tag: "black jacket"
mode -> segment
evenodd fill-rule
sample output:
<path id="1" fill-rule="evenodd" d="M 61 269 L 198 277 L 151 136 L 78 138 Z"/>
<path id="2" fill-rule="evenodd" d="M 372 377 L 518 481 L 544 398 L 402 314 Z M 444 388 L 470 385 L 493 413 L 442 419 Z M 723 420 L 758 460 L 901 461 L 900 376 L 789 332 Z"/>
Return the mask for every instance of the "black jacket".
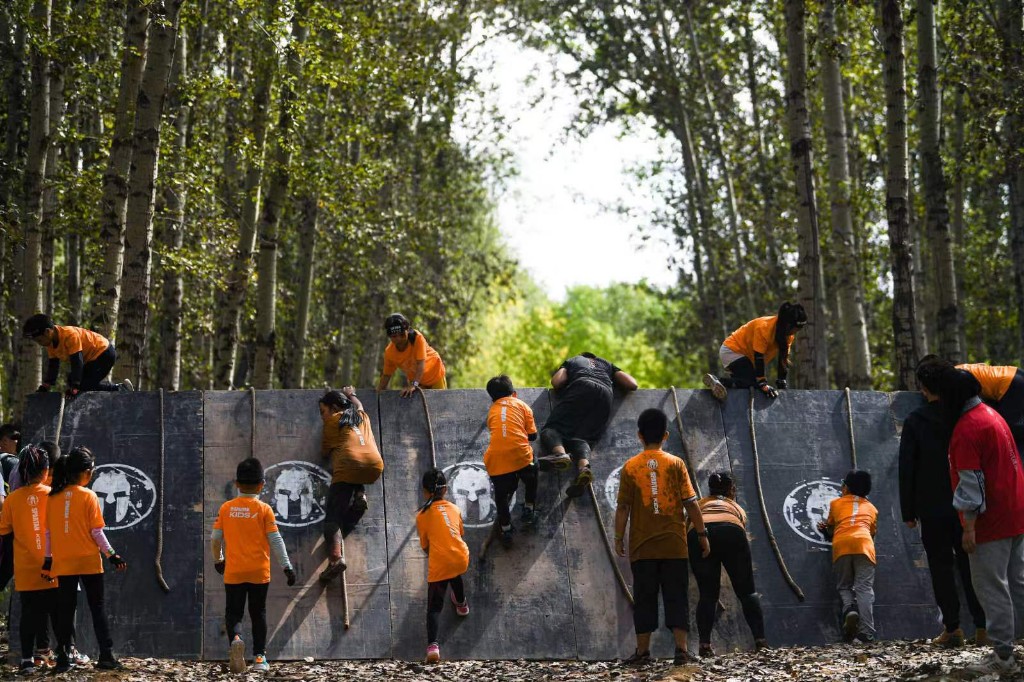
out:
<path id="1" fill-rule="evenodd" d="M 948 447 L 952 429 L 948 416 L 939 402 L 932 402 L 917 408 L 905 419 L 901 437 L 899 459 L 899 481 L 901 512 L 904 521 L 933 518 L 947 518 L 956 515 L 952 505 L 952 490 L 949 470 Z"/>

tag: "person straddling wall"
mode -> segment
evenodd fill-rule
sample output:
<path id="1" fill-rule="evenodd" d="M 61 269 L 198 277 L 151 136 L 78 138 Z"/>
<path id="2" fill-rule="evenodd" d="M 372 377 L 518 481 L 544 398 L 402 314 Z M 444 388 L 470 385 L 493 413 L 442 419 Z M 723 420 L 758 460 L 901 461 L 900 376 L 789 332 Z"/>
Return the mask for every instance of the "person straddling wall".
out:
<path id="1" fill-rule="evenodd" d="M 66 361 L 71 365 L 67 379 L 66 398 L 73 399 L 81 392 L 96 391 L 112 392 L 135 390 L 128 379 L 116 384 L 106 380 L 116 360 L 117 355 L 113 344 L 103 336 L 93 331 L 77 327 L 55 325 L 50 317 L 42 313 L 31 316 L 23 325 L 23 335 L 45 349 L 49 358 L 42 381 L 37 390 L 41 392 L 49 391 L 57 380 L 61 361 Z"/>
<path id="2" fill-rule="evenodd" d="M 446 368 L 438 353 L 429 345 L 421 332 L 412 328 L 408 319 L 403 314 L 395 313 L 385 318 L 384 327 L 390 341 L 384 350 L 384 365 L 377 387 L 378 392 L 387 388 L 395 371 L 400 369 L 406 377 L 407 384 L 401 391 L 401 397 L 410 397 L 417 388 L 434 389 L 447 389 Z"/>

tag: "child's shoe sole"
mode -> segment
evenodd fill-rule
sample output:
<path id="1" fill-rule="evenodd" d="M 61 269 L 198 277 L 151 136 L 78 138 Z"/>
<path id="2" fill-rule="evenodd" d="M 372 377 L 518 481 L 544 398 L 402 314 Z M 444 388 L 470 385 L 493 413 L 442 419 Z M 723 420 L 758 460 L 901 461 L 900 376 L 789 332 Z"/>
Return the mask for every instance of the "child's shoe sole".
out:
<path id="1" fill-rule="evenodd" d="M 245 649 L 245 643 L 240 639 L 236 639 L 231 642 L 229 653 L 229 670 L 233 673 L 240 673 L 245 672 L 247 667 L 244 659 Z"/>

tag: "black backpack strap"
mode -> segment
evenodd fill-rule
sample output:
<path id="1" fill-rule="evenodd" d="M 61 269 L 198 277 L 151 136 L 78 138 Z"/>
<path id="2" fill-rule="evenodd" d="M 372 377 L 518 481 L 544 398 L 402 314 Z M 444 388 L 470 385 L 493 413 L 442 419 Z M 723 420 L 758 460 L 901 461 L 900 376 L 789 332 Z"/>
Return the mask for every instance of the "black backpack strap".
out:
<path id="1" fill-rule="evenodd" d="M 410 345 L 414 344 L 419 333 L 416 329 L 411 329 L 408 334 L 408 341 Z"/>

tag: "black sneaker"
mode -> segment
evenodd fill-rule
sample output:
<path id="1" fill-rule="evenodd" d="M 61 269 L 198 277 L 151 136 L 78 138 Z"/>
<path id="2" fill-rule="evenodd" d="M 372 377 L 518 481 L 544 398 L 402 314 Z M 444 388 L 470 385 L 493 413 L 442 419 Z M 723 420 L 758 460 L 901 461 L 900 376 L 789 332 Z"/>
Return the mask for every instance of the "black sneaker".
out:
<path id="1" fill-rule="evenodd" d="M 70 659 L 66 653 L 63 653 L 58 655 L 56 664 L 53 669 L 53 674 L 57 675 L 68 672 L 72 669 L 72 664 Z"/>
<path id="2" fill-rule="evenodd" d="M 18 674 L 21 675 L 26 676 L 35 674 L 38 670 L 33 659 L 29 659 L 27 660 L 22 660 L 18 669 Z"/>
<path id="3" fill-rule="evenodd" d="M 322 571 L 319 577 L 319 581 L 322 583 L 328 583 L 347 569 L 347 566 L 343 559 L 339 559 L 334 562 L 329 562 L 328 566 Z"/>
<path id="4" fill-rule="evenodd" d="M 499 529 L 499 538 L 503 546 L 507 548 L 512 546 L 513 542 L 513 538 L 515 530 L 511 525 L 506 529 Z"/>
<path id="5" fill-rule="evenodd" d="M 850 607 L 843 613 L 843 639 L 847 642 L 852 642 L 856 635 L 859 629 L 860 621 L 859 613 L 855 607 Z"/>
<path id="6" fill-rule="evenodd" d="M 566 492 L 567 497 L 574 498 L 582 496 L 588 486 L 593 480 L 593 474 L 591 468 L 588 466 L 580 470 L 574 482 L 567 487 Z"/>
<path id="7" fill-rule="evenodd" d="M 715 652 L 710 644 L 700 644 L 698 651 L 698 656 L 702 658 L 711 658 L 715 656 Z M 679 648 L 675 651 L 679 652 Z"/>
<path id="8" fill-rule="evenodd" d="M 632 655 L 622 661 L 622 664 L 627 665 L 644 665 L 650 663 L 652 659 L 649 651 L 640 652 L 635 650 Z"/>
<path id="9" fill-rule="evenodd" d="M 101 654 L 95 666 L 97 669 L 104 670 L 122 670 L 124 667 L 112 654 L 108 653 L 106 654 Z"/>
<path id="10" fill-rule="evenodd" d="M 689 653 L 689 651 L 678 648 L 676 648 L 674 653 L 673 662 L 673 666 L 679 666 L 698 663 L 698 659 Z M 712 657 L 714 654 L 709 644 L 706 649 L 709 651 Z"/>
<path id="11" fill-rule="evenodd" d="M 521 521 L 525 526 L 532 527 L 537 524 L 538 514 L 534 508 L 524 506 L 521 517 Z"/>
<path id="12" fill-rule="evenodd" d="M 368 501 L 365 492 L 358 492 L 354 494 L 350 509 L 353 512 L 364 512 L 368 510 Z"/>
<path id="13" fill-rule="evenodd" d="M 863 644 L 872 644 L 875 640 L 874 636 L 864 633 L 860 633 L 856 635 L 855 640 Z"/>

